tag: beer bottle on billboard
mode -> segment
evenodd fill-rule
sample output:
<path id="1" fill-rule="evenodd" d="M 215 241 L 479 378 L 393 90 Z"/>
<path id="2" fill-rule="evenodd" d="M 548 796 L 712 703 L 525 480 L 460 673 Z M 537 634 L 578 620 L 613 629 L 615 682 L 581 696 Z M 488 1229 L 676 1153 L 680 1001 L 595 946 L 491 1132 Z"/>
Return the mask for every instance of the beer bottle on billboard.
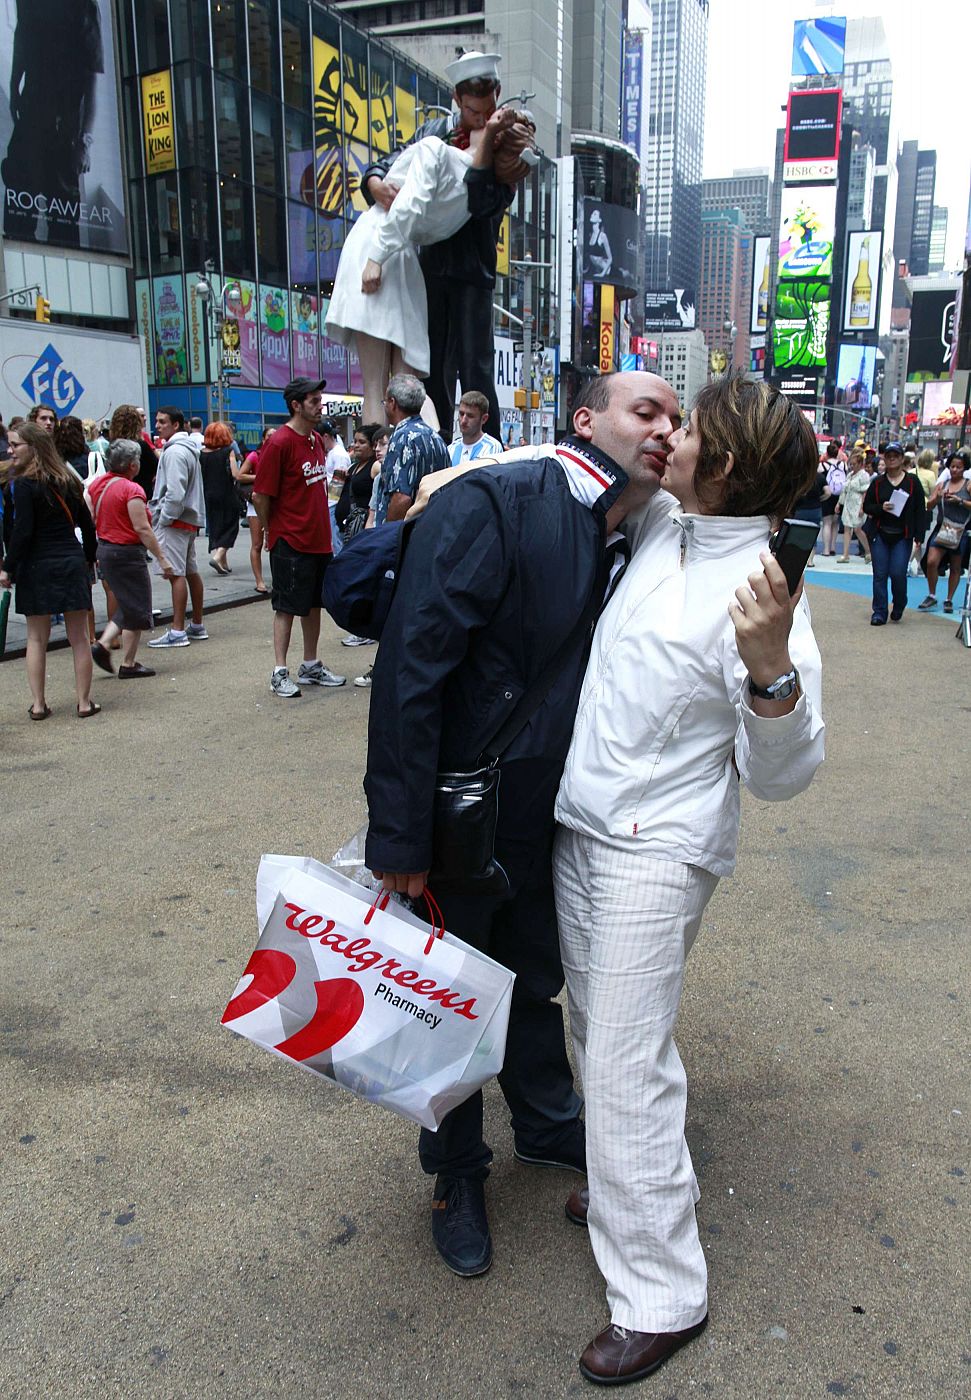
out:
<path id="1" fill-rule="evenodd" d="M 867 327 L 871 318 L 872 294 L 872 283 L 869 271 L 869 237 L 864 237 L 861 242 L 857 271 L 851 290 L 849 325 Z"/>
<path id="2" fill-rule="evenodd" d="M 767 326 L 769 291 L 769 258 L 768 247 L 766 251 L 762 280 L 758 290 L 756 323 L 759 330 L 764 330 Z"/>

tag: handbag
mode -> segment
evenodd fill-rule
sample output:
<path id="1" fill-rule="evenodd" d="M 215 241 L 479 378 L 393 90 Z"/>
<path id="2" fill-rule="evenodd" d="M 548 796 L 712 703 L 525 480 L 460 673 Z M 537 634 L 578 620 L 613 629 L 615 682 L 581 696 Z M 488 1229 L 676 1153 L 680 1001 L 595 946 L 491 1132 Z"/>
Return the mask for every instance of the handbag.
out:
<path id="1" fill-rule="evenodd" d="M 952 551 L 960 548 L 965 528 L 964 523 L 952 521 L 944 517 L 936 534 L 931 542 L 931 546 Z"/>
<path id="2" fill-rule="evenodd" d="M 448 1112 L 467 1098 L 502 1068 L 514 975 L 507 969 L 445 931 L 433 899 L 428 904 L 439 926 L 434 930 L 384 892 L 367 890 L 309 857 L 263 856 L 256 881 L 260 939 L 223 1014 L 222 1025 L 331 1083 L 434 1131 Z"/>
<path id="3" fill-rule="evenodd" d="M 595 582 L 585 608 L 571 632 L 491 740 L 483 748 L 477 767 L 469 772 L 439 772 L 436 776 L 433 800 L 432 863 L 427 882 L 437 891 L 502 895 L 509 889 L 508 877 L 494 854 L 501 758 L 547 696 L 553 684 L 584 635 L 588 635 L 604 596 L 599 577 Z"/>

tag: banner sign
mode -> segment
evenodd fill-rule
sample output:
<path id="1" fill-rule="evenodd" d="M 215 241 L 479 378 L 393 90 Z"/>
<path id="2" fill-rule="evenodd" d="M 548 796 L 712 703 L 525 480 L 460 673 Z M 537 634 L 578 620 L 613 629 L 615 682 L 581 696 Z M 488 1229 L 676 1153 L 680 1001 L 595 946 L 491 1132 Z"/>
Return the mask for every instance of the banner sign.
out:
<path id="1" fill-rule="evenodd" d="M 628 29 L 625 33 L 624 44 L 623 100 L 621 139 L 640 157 L 643 98 L 642 87 L 643 61 L 643 31 Z"/>
<path id="2" fill-rule="evenodd" d="M 508 276 L 510 271 L 509 258 L 510 236 L 510 217 L 508 212 L 502 216 L 497 243 L 497 262 L 496 270 L 499 275 Z"/>
<path id="3" fill-rule="evenodd" d="M 169 70 L 158 71 L 141 77 L 141 102 L 146 172 L 150 175 L 171 171 L 176 168 L 171 77 Z"/>
<path id="4" fill-rule="evenodd" d="M 614 290 L 612 286 L 606 285 L 601 287 L 600 296 L 599 368 L 602 374 L 608 374 L 614 370 Z"/>
<path id="5" fill-rule="evenodd" d="M 82 3 L 31 3 L 3 4 L 0 18 L 0 170 L 4 238 L 42 245 L 123 254 L 128 252 L 114 48 L 111 0 L 86 0 Z"/>
<path id="6" fill-rule="evenodd" d="M 644 325 L 646 331 L 677 331 L 694 329 L 696 324 L 696 298 L 694 290 L 682 288 L 671 291 L 649 289 L 645 291 L 644 303 L 645 307 Z"/>
<path id="7" fill-rule="evenodd" d="M 876 328 L 882 251 L 882 230 L 854 231 L 848 234 L 842 331 L 871 331 Z"/>
<path id="8" fill-rule="evenodd" d="M 760 236 L 753 239 L 753 265 L 751 284 L 750 334 L 764 333 L 767 327 L 771 280 L 770 253 L 771 239 L 767 236 Z"/>
<path id="9" fill-rule="evenodd" d="M 318 330 L 319 322 L 317 297 L 306 292 L 292 292 L 291 297 L 291 350 L 294 376 L 316 378 L 321 376 Z"/>
<path id="10" fill-rule="evenodd" d="M 255 387 L 260 385 L 259 332 L 257 313 L 255 284 L 249 281 L 236 279 L 227 279 L 223 294 L 225 320 L 223 331 L 223 362 L 224 372 L 237 373 L 241 384 Z M 238 291 L 238 297 L 231 304 L 226 294 L 232 290 Z M 233 360 L 238 360 L 239 367 L 236 371 L 230 367 Z"/>
<path id="11" fill-rule="evenodd" d="M 288 305 L 289 298 L 287 292 L 283 289 L 261 285 L 259 309 L 260 335 L 260 345 L 262 364 L 262 383 L 267 387 L 284 388 L 290 381 L 290 347 Z"/>
<path id="12" fill-rule="evenodd" d="M 188 381 L 186 326 L 183 282 L 180 276 L 153 278 L 153 303 L 155 338 L 156 383 L 164 385 L 185 385 Z"/>
<path id="13" fill-rule="evenodd" d="M 603 285 L 607 284 L 634 293 L 638 280 L 637 271 L 639 252 L 639 223 L 637 211 L 591 198 L 583 198 L 582 213 L 584 231 L 582 273 L 584 280 Z"/>
<path id="14" fill-rule="evenodd" d="M 152 306 L 152 292 L 150 279 L 136 279 L 135 287 L 137 329 L 143 346 L 148 383 L 155 383 L 155 345 Z"/>

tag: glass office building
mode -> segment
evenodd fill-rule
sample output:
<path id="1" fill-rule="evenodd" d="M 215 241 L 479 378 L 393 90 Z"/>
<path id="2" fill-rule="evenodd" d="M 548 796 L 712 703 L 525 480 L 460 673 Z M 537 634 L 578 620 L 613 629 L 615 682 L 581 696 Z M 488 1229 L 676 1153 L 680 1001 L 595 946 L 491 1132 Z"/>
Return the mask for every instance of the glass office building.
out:
<path id="1" fill-rule="evenodd" d="M 356 357 L 325 338 L 323 328 L 337 264 L 349 225 L 366 206 L 359 179 L 370 161 L 410 139 L 425 118 L 450 109 L 449 88 L 389 46 L 351 27 L 330 7 L 303 0 L 118 0 L 137 320 L 145 343 L 152 405 L 168 400 L 204 417 L 214 416 L 220 379 L 225 414 L 247 429 L 286 417 L 279 390 L 295 375 L 325 376 L 331 413 L 353 412 L 362 383 Z M 519 189 L 500 250 L 500 272 L 527 250 L 539 262 L 555 263 L 555 166 L 546 159 Z M 549 345 L 553 340 L 552 273 L 533 285 L 539 336 Z M 499 277 L 494 301 L 514 315 L 522 315 L 520 283 L 507 272 Z M 199 295 L 200 272 L 208 266 L 212 297 Z M 497 312 L 497 330 L 508 320 Z"/>

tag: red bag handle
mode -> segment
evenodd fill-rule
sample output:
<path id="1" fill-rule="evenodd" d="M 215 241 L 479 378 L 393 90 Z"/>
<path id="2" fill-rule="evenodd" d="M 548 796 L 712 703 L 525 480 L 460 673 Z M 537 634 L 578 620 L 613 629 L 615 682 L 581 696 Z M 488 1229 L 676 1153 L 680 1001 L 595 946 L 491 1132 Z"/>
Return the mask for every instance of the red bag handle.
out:
<path id="1" fill-rule="evenodd" d="M 436 938 L 440 938 L 444 935 L 445 929 L 443 916 L 436 900 L 430 889 L 426 886 L 422 892 L 431 920 L 431 931 L 424 950 L 424 956 L 428 955 Z M 364 919 L 364 924 L 368 926 L 376 913 L 386 911 L 390 898 L 390 892 L 381 888 L 377 893 Z"/>

